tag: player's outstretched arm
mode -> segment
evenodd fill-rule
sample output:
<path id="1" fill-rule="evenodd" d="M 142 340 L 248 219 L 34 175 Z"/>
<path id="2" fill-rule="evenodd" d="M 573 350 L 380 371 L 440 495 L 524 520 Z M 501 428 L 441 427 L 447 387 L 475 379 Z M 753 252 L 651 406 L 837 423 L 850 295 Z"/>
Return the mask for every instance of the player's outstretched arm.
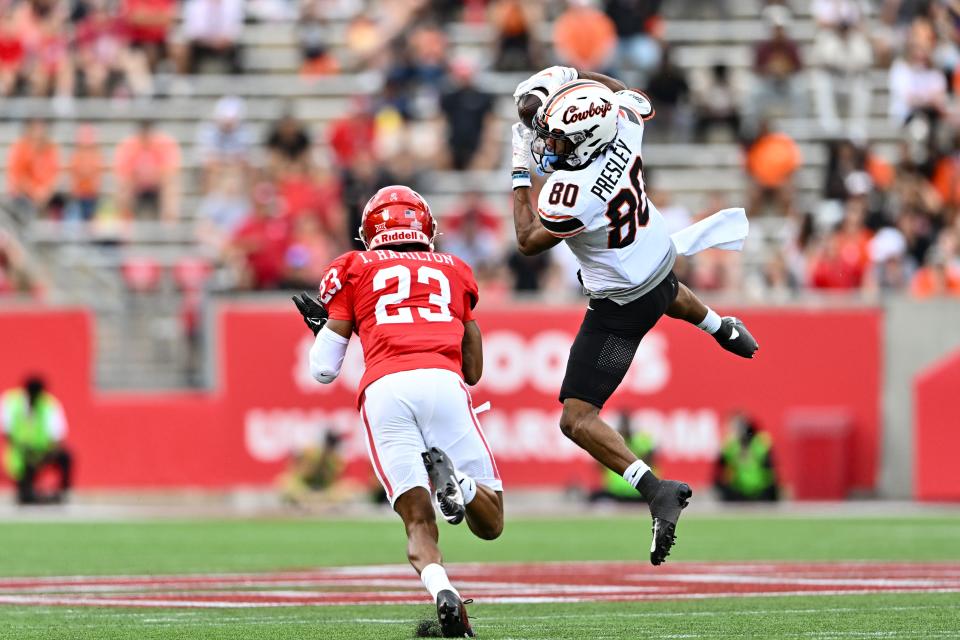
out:
<path id="1" fill-rule="evenodd" d="M 523 255 L 530 256 L 539 254 L 559 244 L 562 239 L 553 235 L 543 227 L 532 209 L 530 187 L 519 187 L 514 189 L 514 204 L 513 208 L 515 228 L 518 244 L 518 249 Z"/>
<path id="2" fill-rule="evenodd" d="M 519 121 L 512 127 L 512 176 L 514 196 L 513 215 L 519 251 L 524 255 L 535 255 L 548 250 L 561 241 L 543 227 L 533 209 L 531 198 L 530 160 L 530 146 L 533 132 Z"/>
<path id="3" fill-rule="evenodd" d="M 478 324 L 474 319 L 464 324 L 464 334 L 462 342 L 462 371 L 465 382 L 472 386 L 478 383 L 482 375 L 483 366 L 482 337 Z"/>

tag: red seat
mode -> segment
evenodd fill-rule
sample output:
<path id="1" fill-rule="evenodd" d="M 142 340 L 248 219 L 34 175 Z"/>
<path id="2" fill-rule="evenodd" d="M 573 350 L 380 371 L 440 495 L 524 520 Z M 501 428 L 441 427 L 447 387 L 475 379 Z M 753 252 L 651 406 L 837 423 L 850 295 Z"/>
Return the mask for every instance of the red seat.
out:
<path id="1" fill-rule="evenodd" d="M 132 257 L 124 260 L 121 269 L 122 275 L 126 284 L 131 290 L 142 293 L 155 290 L 159 285 L 162 273 L 161 265 L 154 259 L 142 257 Z"/>
<path id="2" fill-rule="evenodd" d="M 202 289 L 207 280 L 212 272 L 212 266 L 206 259 L 200 258 L 183 258 L 176 263 L 173 267 L 174 280 L 180 289 L 186 291 L 196 291 Z"/>

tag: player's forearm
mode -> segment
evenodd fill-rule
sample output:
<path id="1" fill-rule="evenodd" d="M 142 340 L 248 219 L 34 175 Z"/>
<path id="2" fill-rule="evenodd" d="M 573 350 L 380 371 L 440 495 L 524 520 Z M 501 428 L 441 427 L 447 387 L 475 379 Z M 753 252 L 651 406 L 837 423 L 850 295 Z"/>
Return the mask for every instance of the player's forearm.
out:
<path id="1" fill-rule="evenodd" d="M 476 321 L 470 321 L 465 324 L 464 329 L 464 336 L 462 342 L 462 371 L 465 382 L 471 386 L 478 383 L 482 375 L 483 364 L 482 343 L 482 339 L 480 331 Z"/>
<path id="2" fill-rule="evenodd" d="M 621 81 L 603 74 L 595 72 L 578 70 L 578 74 L 579 78 L 598 82 L 604 85 L 611 90 L 615 92 L 628 89 L 627 85 Z"/>
<path id="3" fill-rule="evenodd" d="M 529 187 L 519 187 L 514 190 L 514 222 L 518 245 L 518 249 L 521 254 L 528 256 L 536 255 L 556 245 L 560 241 L 548 233 L 538 221 L 531 204 L 530 191 Z"/>
<path id="4" fill-rule="evenodd" d="M 321 383 L 328 384 L 334 381 L 340 373 L 350 337 L 345 337 L 336 332 L 331 328 L 325 326 L 317 335 L 309 353 L 309 366 L 312 377 Z"/>

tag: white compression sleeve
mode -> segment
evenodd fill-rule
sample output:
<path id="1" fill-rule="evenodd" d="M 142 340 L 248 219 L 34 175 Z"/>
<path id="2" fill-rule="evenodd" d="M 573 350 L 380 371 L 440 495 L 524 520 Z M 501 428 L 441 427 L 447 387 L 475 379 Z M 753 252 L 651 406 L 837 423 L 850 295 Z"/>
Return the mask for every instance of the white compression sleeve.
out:
<path id="1" fill-rule="evenodd" d="M 317 335 L 309 354 L 309 363 L 311 375 L 318 381 L 324 384 L 328 384 L 334 381 L 340 372 L 349 340 L 324 326 Z"/>

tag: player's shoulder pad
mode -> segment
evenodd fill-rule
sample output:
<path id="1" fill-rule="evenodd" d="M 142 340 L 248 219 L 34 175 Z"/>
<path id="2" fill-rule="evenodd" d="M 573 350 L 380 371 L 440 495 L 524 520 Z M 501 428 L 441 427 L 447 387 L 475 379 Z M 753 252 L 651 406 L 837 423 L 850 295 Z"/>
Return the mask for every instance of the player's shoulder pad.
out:
<path id="1" fill-rule="evenodd" d="M 598 200 L 590 194 L 589 178 L 594 177 L 592 172 L 585 170 L 582 172 L 558 171 L 550 175 L 540 192 L 537 205 L 537 212 L 541 223 L 552 235 L 562 238 L 572 237 L 586 230 L 595 216 Z"/>
<path id="2" fill-rule="evenodd" d="M 450 253 L 443 253 L 443 255 L 449 256 L 453 259 L 453 263 L 455 270 L 464 280 L 466 285 L 477 282 L 471 265 L 457 255 Z"/>
<path id="3" fill-rule="evenodd" d="M 356 256 L 360 252 L 353 250 L 341 254 L 330 263 L 330 268 L 335 266 L 341 268 L 348 268 L 353 262 Z"/>
<path id="4" fill-rule="evenodd" d="M 360 258 L 360 251 L 353 250 L 342 254 L 332 261 L 326 270 L 328 272 L 336 268 L 339 279 L 345 282 L 352 275 L 358 272 L 360 268 L 366 263 Z"/>
<path id="5" fill-rule="evenodd" d="M 616 92 L 617 99 L 620 110 L 620 115 L 624 117 L 629 121 L 635 124 L 639 124 L 654 117 L 655 115 L 655 109 L 649 97 L 641 91 L 632 89 L 627 89 Z"/>

